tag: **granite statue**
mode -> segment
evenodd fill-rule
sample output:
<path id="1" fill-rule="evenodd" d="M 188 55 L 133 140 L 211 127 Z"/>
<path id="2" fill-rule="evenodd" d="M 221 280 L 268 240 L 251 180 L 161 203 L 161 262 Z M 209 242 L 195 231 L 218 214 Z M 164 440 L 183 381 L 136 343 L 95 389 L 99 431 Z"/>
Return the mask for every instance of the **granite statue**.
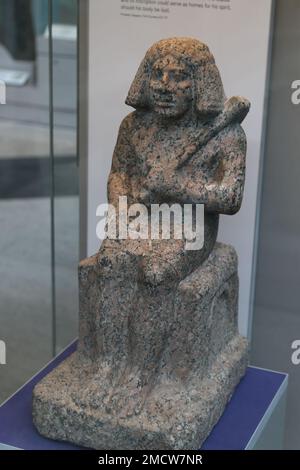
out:
<path id="1" fill-rule="evenodd" d="M 79 266 L 80 313 L 78 350 L 35 387 L 33 401 L 33 422 L 41 434 L 54 439 L 63 440 L 97 449 L 198 449 L 221 415 L 236 386 L 245 372 L 248 360 L 248 344 L 238 333 L 238 261 L 234 248 L 216 242 L 220 214 L 233 215 L 241 208 L 245 178 L 246 138 L 241 125 L 249 110 L 250 103 L 243 97 L 226 98 L 218 68 L 208 47 L 195 38 L 173 38 L 159 41 L 149 49 L 137 72 L 125 102 L 135 110 L 121 122 L 108 183 L 108 200 L 117 209 L 121 196 L 126 196 L 129 204 L 141 203 L 146 207 L 156 204 L 204 205 L 204 243 L 200 250 L 187 250 L 184 239 L 105 239 L 96 255 L 81 262 Z"/>

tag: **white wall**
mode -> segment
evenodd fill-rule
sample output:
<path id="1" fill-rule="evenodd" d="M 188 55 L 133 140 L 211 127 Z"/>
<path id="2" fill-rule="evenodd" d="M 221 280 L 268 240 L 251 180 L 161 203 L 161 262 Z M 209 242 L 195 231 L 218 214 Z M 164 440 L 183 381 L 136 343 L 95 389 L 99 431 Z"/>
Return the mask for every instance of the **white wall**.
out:
<path id="1" fill-rule="evenodd" d="M 192 36 L 208 44 L 215 57 L 222 76 L 227 96 L 243 95 L 252 101 L 252 109 L 244 125 L 248 140 L 247 177 L 244 200 L 241 211 L 234 217 L 222 216 L 219 239 L 235 246 L 239 254 L 240 294 L 240 332 L 247 335 L 256 207 L 259 165 L 268 46 L 271 12 L 271 0 L 194 0 L 190 2 L 181 2 L 199 6 L 171 7 L 166 19 L 121 16 L 121 5 L 125 4 L 120 0 L 90 0 L 89 23 L 89 90 L 88 179 L 88 255 L 93 254 L 99 247 L 99 242 L 96 237 L 96 206 L 106 201 L 106 184 L 119 125 L 123 117 L 132 110 L 123 103 L 140 62 L 149 46 L 159 39 L 175 36 Z M 141 1 L 128 0 L 126 6 L 142 5 Z M 164 2 L 152 0 L 152 7 Z M 229 6 L 230 10 L 219 10 L 220 6 Z M 199 8 L 201 4 L 209 4 L 210 8 Z"/>

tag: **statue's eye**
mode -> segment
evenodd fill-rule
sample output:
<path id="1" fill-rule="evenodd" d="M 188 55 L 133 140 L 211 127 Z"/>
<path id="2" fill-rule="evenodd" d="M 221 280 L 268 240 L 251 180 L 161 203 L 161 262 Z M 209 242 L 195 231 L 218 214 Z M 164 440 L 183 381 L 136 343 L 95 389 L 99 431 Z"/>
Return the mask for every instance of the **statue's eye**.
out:
<path id="1" fill-rule="evenodd" d="M 153 75 L 154 79 L 159 80 L 161 80 L 163 76 L 163 73 L 161 69 L 155 69 Z"/>

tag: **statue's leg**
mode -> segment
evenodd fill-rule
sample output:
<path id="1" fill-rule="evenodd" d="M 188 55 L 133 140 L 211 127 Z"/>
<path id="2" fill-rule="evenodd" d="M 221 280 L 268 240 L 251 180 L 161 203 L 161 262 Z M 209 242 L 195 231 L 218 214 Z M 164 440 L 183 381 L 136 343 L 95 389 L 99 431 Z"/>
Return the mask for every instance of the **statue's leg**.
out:
<path id="1" fill-rule="evenodd" d="M 151 246 L 143 255 L 141 260 L 138 284 L 133 306 L 130 313 L 128 326 L 129 338 L 129 358 L 126 370 L 114 393 L 110 398 L 110 410 L 120 410 L 120 416 L 126 417 L 140 412 L 148 395 L 155 385 L 155 381 L 159 375 L 160 359 L 164 350 L 169 332 L 173 324 L 174 302 L 174 294 L 181 279 L 182 263 L 183 241 L 164 240 L 152 242 Z"/>
<path id="2" fill-rule="evenodd" d="M 172 316 L 173 308 L 174 292 L 176 288 L 174 283 L 155 286 L 139 283 L 138 290 L 129 319 L 128 329 L 129 331 L 129 354 L 127 368 L 113 394 L 108 405 L 110 410 L 119 410 L 119 417 L 127 417 L 140 412 L 148 395 L 155 385 L 155 381 L 159 373 L 160 362 L 164 349 L 170 328 L 173 322 Z"/>

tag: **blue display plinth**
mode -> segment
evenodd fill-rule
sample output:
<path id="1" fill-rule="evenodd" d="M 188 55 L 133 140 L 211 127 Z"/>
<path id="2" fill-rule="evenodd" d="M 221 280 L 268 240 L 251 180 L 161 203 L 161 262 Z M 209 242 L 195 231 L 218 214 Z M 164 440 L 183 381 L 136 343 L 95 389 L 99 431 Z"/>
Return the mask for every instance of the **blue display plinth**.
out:
<path id="1" fill-rule="evenodd" d="M 259 368 L 249 367 L 245 376 L 237 388 L 223 415 L 202 447 L 203 450 L 221 449 L 230 450 L 236 450 L 260 448 L 273 449 L 281 448 L 283 439 L 285 400 L 288 379 L 287 375 Z M 78 446 L 54 441 L 41 437 L 34 428 L 31 415 L 32 392 L 35 385 L 56 366 L 76 349 L 76 341 L 52 361 L 0 407 L 0 449 L 13 448 L 28 450 L 80 450 Z"/>

